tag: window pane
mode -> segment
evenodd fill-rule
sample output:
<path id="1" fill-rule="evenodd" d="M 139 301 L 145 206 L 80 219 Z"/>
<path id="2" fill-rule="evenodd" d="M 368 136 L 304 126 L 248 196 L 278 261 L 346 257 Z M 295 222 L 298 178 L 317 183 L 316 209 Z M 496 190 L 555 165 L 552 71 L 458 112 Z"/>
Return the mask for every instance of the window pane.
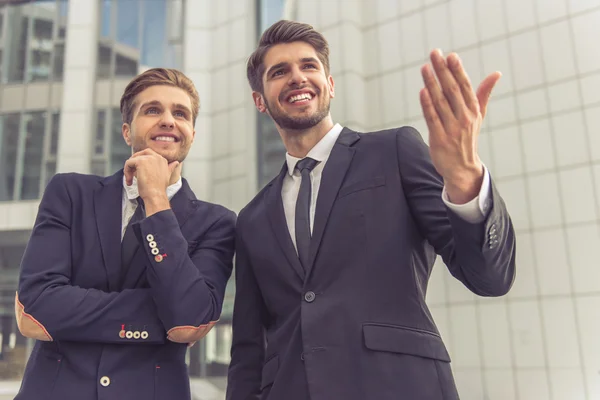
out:
<path id="1" fill-rule="evenodd" d="M 120 110 L 117 108 L 113 108 L 112 113 L 111 143 L 110 160 L 111 165 L 109 173 L 113 173 L 122 168 L 125 162 L 131 155 L 131 149 L 125 142 L 122 135 L 122 122 Z"/>
<path id="2" fill-rule="evenodd" d="M 101 176 L 105 176 L 105 162 L 102 160 L 92 160 L 91 167 L 91 174 Z"/>
<path id="3" fill-rule="evenodd" d="M 106 111 L 102 110 L 97 111 L 96 128 L 96 135 L 94 143 L 94 148 L 93 155 L 100 155 L 104 154 L 105 131 L 106 121 Z"/>
<path id="4" fill-rule="evenodd" d="M 60 125 L 60 113 L 53 113 L 52 115 L 51 138 L 49 151 L 49 155 L 55 157 L 57 153 L 58 141 Z"/>
<path id="5" fill-rule="evenodd" d="M 16 113 L 14 114 L 7 114 L 0 117 L 0 201 L 8 201 L 13 200 L 14 187 L 16 168 L 16 159 L 18 146 L 20 114 Z"/>
<path id="6" fill-rule="evenodd" d="M 285 4 L 285 0 L 260 0 L 260 34 L 270 26 L 279 20 L 282 19 L 284 11 Z"/>
<path id="7" fill-rule="evenodd" d="M 66 30 L 68 11 L 68 0 L 59 0 L 59 20 L 58 37 L 62 39 L 64 39 L 66 35 Z"/>
<path id="8" fill-rule="evenodd" d="M 24 115 L 25 132 L 25 149 L 21 190 L 21 194 L 20 198 L 23 200 L 36 199 L 39 197 L 39 191 L 43 154 L 44 134 L 45 126 L 46 112 L 36 112 L 32 113 L 28 113 Z"/>
<path id="9" fill-rule="evenodd" d="M 111 53 L 111 49 L 103 44 L 99 44 L 98 51 L 98 59 L 97 78 L 110 78 Z"/>
<path id="10" fill-rule="evenodd" d="M 24 77 L 25 60 L 27 45 L 27 35 L 29 19 L 25 17 L 16 20 L 11 30 L 12 41 L 9 45 L 12 51 L 8 55 L 9 72 L 8 81 L 12 83 L 15 82 L 22 82 Z"/>
<path id="11" fill-rule="evenodd" d="M 121 77 L 125 76 L 126 77 L 133 77 L 137 75 L 138 68 L 137 61 L 134 59 L 128 58 L 119 54 L 116 55 L 115 75 Z"/>
<path id="12" fill-rule="evenodd" d="M 100 28 L 101 36 L 109 39 L 110 35 L 111 4 L 112 0 L 103 0 L 101 6 L 101 21 Z"/>
<path id="13" fill-rule="evenodd" d="M 52 177 L 55 175 L 56 171 L 56 161 L 48 161 L 46 164 L 46 179 L 44 185 L 44 187 L 46 187 Z"/>
<path id="14" fill-rule="evenodd" d="M 140 6 L 138 0 L 117 0 L 117 27 L 116 38 L 118 42 L 136 49 L 139 47 L 139 10 Z M 146 8 L 153 8 L 153 3 L 149 3 Z"/>
<path id="15" fill-rule="evenodd" d="M 141 58 L 141 64 L 145 66 L 161 66 L 165 64 L 166 25 L 166 0 L 155 0 L 150 4 L 146 3 L 144 11 L 143 48 Z"/>
<path id="16" fill-rule="evenodd" d="M 64 44 L 57 44 L 54 48 L 54 52 L 53 75 L 53 79 L 56 81 L 62 81 L 63 77 L 64 69 L 64 52 L 65 48 Z"/>
<path id="17" fill-rule="evenodd" d="M 3 35 L 4 21 L 3 6 L 0 5 L 0 38 L 1 40 Z"/>
<path id="18" fill-rule="evenodd" d="M 269 116 L 258 112 L 257 118 L 259 139 L 258 144 L 259 176 L 259 186 L 263 186 L 276 176 L 279 172 L 285 159 L 285 148 L 275 127 Z"/>
<path id="19" fill-rule="evenodd" d="M 52 21 L 48 20 L 34 19 L 33 36 L 30 41 L 29 45 L 31 50 L 29 63 L 30 63 L 29 69 L 28 69 L 30 81 L 44 81 L 48 79 L 50 73 L 51 53 L 53 48 L 52 33 L 53 25 Z"/>

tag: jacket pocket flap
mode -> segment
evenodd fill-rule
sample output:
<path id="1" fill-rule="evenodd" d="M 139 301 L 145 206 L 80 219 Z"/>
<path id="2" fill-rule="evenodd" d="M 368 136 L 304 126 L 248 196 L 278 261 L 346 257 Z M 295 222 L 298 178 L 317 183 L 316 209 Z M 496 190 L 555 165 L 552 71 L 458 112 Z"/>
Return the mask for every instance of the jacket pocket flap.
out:
<path id="1" fill-rule="evenodd" d="M 262 371 L 261 390 L 273 383 L 279 367 L 278 358 L 277 354 L 266 361 L 263 367 Z"/>
<path id="2" fill-rule="evenodd" d="M 368 324 L 363 324 L 363 333 L 366 347 L 372 350 L 383 351 L 406 354 L 450 362 L 450 357 L 441 338 L 437 334 L 421 330 L 404 327 L 390 325 Z"/>
<path id="3" fill-rule="evenodd" d="M 385 178 L 382 176 L 378 176 L 371 179 L 362 180 L 357 182 L 350 183 L 341 188 L 339 192 L 338 198 L 342 197 L 355 192 L 385 185 Z"/>

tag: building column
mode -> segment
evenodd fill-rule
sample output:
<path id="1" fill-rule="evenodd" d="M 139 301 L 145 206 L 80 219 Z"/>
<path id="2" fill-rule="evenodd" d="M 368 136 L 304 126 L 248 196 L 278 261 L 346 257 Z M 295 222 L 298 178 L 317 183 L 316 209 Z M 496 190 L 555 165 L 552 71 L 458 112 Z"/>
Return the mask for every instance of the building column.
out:
<path id="1" fill-rule="evenodd" d="M 95 137 L 92 127 L 94 119 L 94 88 L 96 77 L 96 70 L 98 46 L 97 42 L 99 19 L 99 0 L 78 0 L 69 2 L 67 29 L 68 35 L 65 52 L 64 80 L 59 137 L 59 143 L 57 155 L 57 172 L 75 172 L 86 173 L 90 172 L 91 142 Z"/>

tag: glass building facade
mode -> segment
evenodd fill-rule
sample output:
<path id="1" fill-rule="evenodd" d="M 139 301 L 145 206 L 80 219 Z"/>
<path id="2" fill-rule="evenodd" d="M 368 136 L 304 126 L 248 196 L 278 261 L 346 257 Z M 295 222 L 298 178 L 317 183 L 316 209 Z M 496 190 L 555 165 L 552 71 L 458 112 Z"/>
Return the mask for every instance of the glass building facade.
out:
<path id="1" fill-rule="evenodd" d="M 53 0 L 15 5 L 0 5 L 0 202 L 13 202 L 25 204 L 39 199 L 45 186 L 56 170 L 60 117 L 60 99 L 62 91 L 64 56 L 67 31 L 68 4 L 66 0 Z M 20 379 L 23 371 L 30 343 L 18 333 L 14 315 L 14 294 L 17 284 L 18 268 L 29 234 L 29 230 L 0 230 L 0 380 Z"/>

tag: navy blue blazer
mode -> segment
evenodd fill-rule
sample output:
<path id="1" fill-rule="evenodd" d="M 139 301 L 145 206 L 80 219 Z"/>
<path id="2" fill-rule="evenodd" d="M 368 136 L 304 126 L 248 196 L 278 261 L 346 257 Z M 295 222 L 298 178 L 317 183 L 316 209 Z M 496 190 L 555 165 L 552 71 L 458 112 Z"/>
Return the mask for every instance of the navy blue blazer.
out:
<path id="1" fill-rule="evenodd" d="M 428 149 L 416 129 L 406 127 L 369 134 L 360 134 L 344 128 L 324 168 L 316 206 L 309 266 L 305 272 L 299 261 L 286 224 L 281 195 L 282 184 L 287 167 L 240 212 L 237 223 L 236 292 L 233 319 L 233 341 L 227 391 L 227 400 L 396 400 L 400 399 L 455 400 L 458 396 L 450 366 L 450 358 L 425 302 L 428 280 L 437 254 L 441 255 L 451 273 L 473 292 L 483 296 L 500 296 L 508 292 L 515 275 L 515 235 L 505 205 L 492 183 L 491 198 L 493 203 L 483 223 L 471 224 L 449 211 L 441 198 L 443 182 L 432 164 Z"/>
<path id="2" fill-rule="evenodd" d="M 22 261 L 15 307 L 18 326 L 23 335 L 37 340 L 27 365 L 17 400 L 52 399 L 61 400 L 190 399 L 190 388 L 185 356 L 187 346 L 203 337 L 220 317 L 226 284 L 231 274 L 234 245 L 235 214 L 223 207 L 198 200 L 184 178 L 182 188 L 171 200 L 172 209 L 159 212 L 133 225 L 139 246 L 129 266 L 121 268 L 122 186 L 123 171 L 107 178 L 77 174 L 57 174 L 48 184 L 40 204 L 34 228 Z"/>

